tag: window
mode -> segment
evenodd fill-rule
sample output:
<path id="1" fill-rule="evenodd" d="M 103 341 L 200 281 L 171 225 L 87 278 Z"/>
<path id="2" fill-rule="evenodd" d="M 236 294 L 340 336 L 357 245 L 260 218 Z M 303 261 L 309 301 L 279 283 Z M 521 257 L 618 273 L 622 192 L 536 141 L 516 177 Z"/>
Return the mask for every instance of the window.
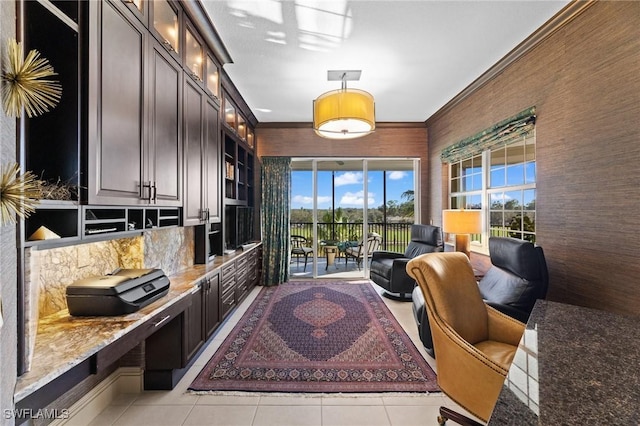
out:
<path id="1" fill-rule="evenodd" d="M 535 133 L 532 131 L 515 141 L 511 139 L 504 143 L 495 144 L 481 152 L 449 163 L 450 189 L 450 209 L 478 209 L 484 212 L 483 234 L 472 235 L 472 242 L 485 247 L 489 236 L 507 236 L 535 242 L 536 161 L 535 154 Z"/>

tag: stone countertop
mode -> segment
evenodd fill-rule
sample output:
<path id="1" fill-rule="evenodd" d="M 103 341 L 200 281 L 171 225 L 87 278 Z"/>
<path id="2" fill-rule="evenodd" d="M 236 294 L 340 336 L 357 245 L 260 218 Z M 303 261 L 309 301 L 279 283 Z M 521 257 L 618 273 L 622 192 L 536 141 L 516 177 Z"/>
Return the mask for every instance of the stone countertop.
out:
<path id="1" fill-rule="evenodd" d="M 243 253 L 239 250 L 233 254 L 217 257 L 211 262 L 205 265 L 195 265 L 169 277 L 171 284 L 167 295 L 134 313 L 120 316 L 81 317 L 71 316 L 66 309 L 40 319 L 30 371 L 18 377 L 13 398 L 18 402 L 95 354 L 103 348 L 120 338 L 166 308 L 197 291 L 196 285 L 203 277 L 220 269 L 224 263 L 231 261 Z"/>
<path id="2" fill-rule="evenodd" d="M 533 310 L 503 388 L 489 422 L 490 425 L 536 425 L 559 424 L 567 425 L 606 424 L 635 425 L 640 424 L 640 318 L 624 316 L 593 309 L 539 300 Z"/>

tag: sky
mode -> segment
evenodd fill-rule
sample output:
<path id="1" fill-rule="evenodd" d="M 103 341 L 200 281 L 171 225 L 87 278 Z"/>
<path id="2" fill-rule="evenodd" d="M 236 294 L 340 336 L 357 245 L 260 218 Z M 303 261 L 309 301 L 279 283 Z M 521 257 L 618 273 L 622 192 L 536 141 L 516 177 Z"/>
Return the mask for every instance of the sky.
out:
<path id="1" fill-rule="evenodd" d="M 387 174 L 387 201 L 394 200 L 399 203 L 407 201 L 401 198 L 401 194 L 408 190 L 413 190 L 413 171 L 368 171 L 368 208 L 376 208 L 384 203 L 383 178 L 383 173 Z M 362 208 L 364 204 L 364 177 L 362 171 L 340 171 L 335 173 L 335 196 L 336 200 L 335 207 L 343 207 Z M 292 171 L 291 209 L 304 209 L 313 209 L 312 171 Z M 332 195 L 331 191 L 332 171 L 318 171 L 318 209 L 331 208 Z"/>

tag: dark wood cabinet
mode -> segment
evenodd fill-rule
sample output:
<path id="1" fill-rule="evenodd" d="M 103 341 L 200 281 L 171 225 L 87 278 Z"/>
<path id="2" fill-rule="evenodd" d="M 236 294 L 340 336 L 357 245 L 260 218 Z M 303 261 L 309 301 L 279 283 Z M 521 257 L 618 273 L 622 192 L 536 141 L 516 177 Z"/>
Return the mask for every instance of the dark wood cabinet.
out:
<path id="1" fill-rule="evenodd" d="M 249 290 L 248 279 L 248 255 L 244 255 L 236 260 L 236 267 L 235 274 L 236 278 L 235 291 L 235 296 L 236 304 L 240 302 L 247 295 Z"/>
<path id="2" fill-rule="evenodd" d="M 128 19 L 114 2 L 90 2 L 89 67 L 89 170 L 94 171 L 88 174 L 88 201 L 92 204 L 124 204 L 139 203 L 142 195 L 142 144 L 145 136 L 144 119 L 144 83 L 147 30 L 139 21 Z"/>
<path id="3" fill-rule="evenodd" d="M 88 65 L 89 70 L 88 111 L 88 159 L 88 204 L 159 204 L 173 206 L 181 206 L 181 86 L 182 73 L 180 65 L 151 37 L 145 27 L 122 2 L 90 2 Z"/>
<path id="4" fill-rule="evenodd" d="M 184 347 L 185 347 L 183 364 L 186 366 L 196 354 L 203 344 L 214 332 L 220 323 L 219 310 L 219 286 L 220 284 L 219 273 L 215 273 L 202 279 L 198 285 L 198 291 L 191 296 L 191 305 L 185 312 L 185 329 L 184 334 L 185 338 Z"/>
<path id="5" fill-rule="evenodd" d="M 217 328 L 220 323 L 219 307 L 220 283 L 220 274 L 216 273 L 207 279 L 207 285 L 204 294 L 204 329 L 205 341 L 209 338 Z"/>
<path id="6" fill-rule="evenodd" d="M 185 360 L 191 359 L 203 345 L 205 339 L 203 327 L 204 320 L 203 318 L 205 302 L 204 297 L 206 284 L 206 280 L 202 279 L 198 285 L 198 291 L 191 296 L 191 304 L 185 312 L 185 346 L 184 356 Z"/>
<path id="7" fill-rule="evenodd" d="M 223 265 L 220 288 L 220 316 L 222 320 L 227 316 L 236 305 L 235 290 L 236 283 L 235 266 L 235 262 L 228 262 L 230 263 Z"/>
<path id="8" fill-rule="evenodd" d="M 220 171 L 220 159 L 218 113 L 218 105 L 204 91 L 201 87 L 189 78 L 185 78 L 184 102 L 185 156 L 185 195 L 183 224 L 190 225 L 217 223 L 221 221 Z"/>
<path id="9" fill-rule="evenodd" d="M 153 190 L 151 198 L 155 203 L 169 205 L 180 205 L 182 177 L 182 140 L 180 135 L 182 124 L 181 108 L 182 104 L 182 72 L 178 63 L 166 52 L 165 48 L 154 40 L 151 44 L 149 83 L 149 123 L 148 149 L 145 157 L 146 165 L 145 174 Z"/>
<path id="10" fill-rule="evenodd" d="M 185 185 L 183 211 L 183 222 L 185 226 L 203 223 L 206 217 L 202 202 L 203 195 L 202 190 L 202 185 L 204 178 L 202 165 L 203 137 L 204 93 L 189 79 L 185 79 L 184 90 L 184 130 L 185 152 Z"/>

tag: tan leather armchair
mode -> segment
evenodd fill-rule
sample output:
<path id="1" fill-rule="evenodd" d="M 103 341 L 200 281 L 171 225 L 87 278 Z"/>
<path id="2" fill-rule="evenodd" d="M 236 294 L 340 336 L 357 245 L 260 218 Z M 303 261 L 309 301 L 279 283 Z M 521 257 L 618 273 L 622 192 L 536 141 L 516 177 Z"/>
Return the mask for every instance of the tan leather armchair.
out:
<path id="1" fill-rule="evenodd" d="M 466 255 L 458 252 L 426 253 L 407 262 L 407 271 L 418 283 L 424 295 L 430 321 L 436 359 L 438 386 L 453 400 L 474 415 L 486 422 L 490 417 L 524 329 L 524 324 L 490 307 L 483 302 L 472 268 Z"/>

